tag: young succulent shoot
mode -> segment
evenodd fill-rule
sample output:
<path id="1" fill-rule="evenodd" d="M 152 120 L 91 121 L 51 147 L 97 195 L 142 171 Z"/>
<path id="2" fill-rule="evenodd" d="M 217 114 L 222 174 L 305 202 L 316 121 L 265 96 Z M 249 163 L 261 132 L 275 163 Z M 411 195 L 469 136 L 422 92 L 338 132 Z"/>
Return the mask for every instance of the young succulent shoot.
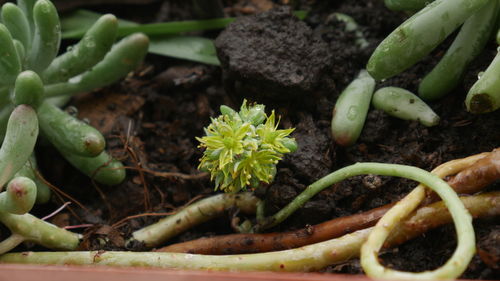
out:
<path id="1" fill-rule="evenodd" d="M 336 143 L 342 146 L 348 146 L 354 144 L 358 138 L 363 128 L 370 105 L 375 86 L 375 80 L 370 76 L 366 70 L 362 70 L 358 75 L 356 79 L 352 81 L 340 95 L 337 100 L 333 112 L 331 127 L 332 135 Z"/>
<path id="2" fill-rule="evenodd" d="M 389 78 L 403 71 L 416 63 L 429 53 L 449 35 L 490 0 L 436 0 L 426 6 L 403 23 L 384 39 L 376 49 L 369 60 L 367 66 L 368 72 L 377 80 Z"/>
<path id="3" fill-rule="evenodd" d="M 387 8 L 394 11 L 416 11 L 420 10 L 433 1 L 434 0 L 384 0 L 384 3 Z"/>
<path id="4" fill-rule="evenodd" d="M 465 103 L 468 111 L 475 114 L 491 112 L 500 108 L 500 81 L 499 77 L 500 73 L 500 52 L 497 51 L 497 54 L 492 62 L 484 72 L 480 76 L 478 80 L 473 84 L 466 97 Z"/>
<path id="5" fill-rule="evenodd" d="M 418 121 L 423 125 L 429 127 L 437 125 L 440 119 L 438 115 L 423 101 L 416 95 L 404 89 L 396 87 L 384 87 L 375 92 L 372 99 L 372 103 L 374 107 L 383 111 L 392 116 L 405 120 L 411 120 Z"/>
<path id="6" fill-rule="evenodd" d="M 270 183 L 274 178 L 276 171 L 276 165 L 285 153 L 295 152 L 297 145 L 293 138 L 288 137 L 295 129 L 287 129 L 279 130 L 274 111 L 268 117 L 264 110 L 265 106 L 260 104 L 247 105 L 246 99 L 238 112 L 226 106 L 221 106 L 221 115 L 211 119 L 211 124 L 205 128 L 206 136 L 197 139 L 200 143 L 199 147 L 205 149 L 198 169 L 209 171 L 211 175 L 211 180 L 215 180 L 215 188 L 228 192 L 237 192 L 248 187 L 255 188 L 259 186 L 261 182 Z"/>
<path id="7" fill-rule="evenodd" d="M 54 106 L 55 102 L 61 107 L 72 95 L 108 85 L 124 77 L 131 71 L 136 68 L 146 55 L 148 47 L 148 37 L 139 33 L 131 34 L 113 46 L 117 32 L 117 19 L 112 15 L 104 15 L 91 27 L 77 44 L 58 56 L 61 37 L 59 17 L 53 4 L 48 0 L 19 0 L 17 4 L 7 3 L 3 5 L 1 11 L 2 23 L 0 23 L 0 52 L 2 56 L 0 63 L 0 137 L 4 137 L 8 117 L 15 106 L 21 104 L 28 104 L 37 110 L 41 133 L 47 139 L 79 169 L 83 170 L 86 174 L 101 175 L 105 170 L 108 176 L 95 176 L 96 181 L 106 184 L 117 184 L 124 179 L 125 173 L 120 162 L 112 159 L 104 150 L 105 146 L 104 137 L 94 128 Z M 112 167 L 104 168 L 109 163 Z"/>
<path id="8" fill-rule="evenodd" d="M 354 34 L 356 38 L 356 44 L 360 47 L 358 48 L 364 49 L 369 46 L 369 43 L 364 36 L 363 32 L 360 29 L 356 21 L 350 16 L 346 14 L 340 13 L 336 13 L 332 14 L 337 20 L 345 23 L 345 31 L 350 32 L 354 32 Z"/>

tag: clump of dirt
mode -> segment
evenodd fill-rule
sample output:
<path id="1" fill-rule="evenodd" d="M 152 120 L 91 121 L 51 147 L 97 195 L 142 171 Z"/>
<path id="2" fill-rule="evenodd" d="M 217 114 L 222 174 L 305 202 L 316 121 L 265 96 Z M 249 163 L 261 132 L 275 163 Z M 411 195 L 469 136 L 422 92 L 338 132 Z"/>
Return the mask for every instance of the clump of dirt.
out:
<path id="1" fill-rule="evenodd" d="M 292 14 L 289 8 L 283 7 L 256 15 L 239 18 L 228 26 L 217 38 L 215 43 L 223 71 L 225 82 L 230 92 L 238 93 L 242 96 L 249 97 L 254 97 L 259 100 L 280 100 L 299 99 L 305 101 L 309 100 L 314 92 L 320 89 L 327 90 L 332 83 L 330 76 L 332 65 L 330 59 L 332 55 L 326 43 L 314 34 L 311 28 Z"/>

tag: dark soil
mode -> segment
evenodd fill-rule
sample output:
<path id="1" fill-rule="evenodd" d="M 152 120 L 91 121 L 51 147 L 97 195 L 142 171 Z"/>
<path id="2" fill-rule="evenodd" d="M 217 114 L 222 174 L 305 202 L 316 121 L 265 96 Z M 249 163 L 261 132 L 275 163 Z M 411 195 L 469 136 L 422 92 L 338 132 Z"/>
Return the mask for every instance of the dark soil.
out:
<path id="1" fill-rule="evenodd" d="M 85 249 L 125 249 L 123 241 L 134 231 L 157 220 L 156 216 L 145 216 L 114 225 L 128 216 L 172 211 L 196 198 L 213 194 L 213 185 L 207 177 L 189 179 L 156 176 L 140 170 L 165 171 L 196 175 L 198 163 L 202 153 L 195 138 L 202 135 L 210 117 L 219 114 L 219 107 L 223 103 L 237 109 L 244 97 L 252 101 L 266 102 L 268 111 L 274 108 L 281 117 L 281 127 L 297 127 L 293 134 L 299 145 L 299 151 L 288 156 L 279 164 L 276 181 L 258 193 L 266 200 L 267 213 L 273 213 L 290 201 L 308 185 L 328 173 L 356 162 L 374 162 L 397 163 L 416 166 L 429 170 L 446 161 L 494 149 L 500 145 L 500 111 L 482 115 L 472 115 L 466 112 L 463 102 L 467 90 L 496 53 L 496 45 L 492 43 L 470 67 L 462 83 L 454 92 L 430 105 L 441 118 L 441 124 L 430 129 L 415 122 L 398 120 L 376 110 L 370 110 L 362 135 L 354 146 L 345 148 L 333 144 L 330 131 L 331 112 L 337 96 L 365 65 L 369 56 L 378 43 L 408 15 L 388 11 L 380 0 L 302 1 L 298 6 L 313 9 L 304 23 L 290 17 L 282 9 L 278 14 L 258 16 L 258 28 L 245 19 L 239 27 L 230 27 L 216 42 L 224 69 L 151 55 L 133 76 L 118 84 L 76 98 L 73 103 L 79 110 L 79 115 L 104 132 L 108 141 L 108 150 L 129 167 L 127 180 L 119 186 L 98 186 L 72 168 L 50 147 L 39 147 L 40 165 L 49 181 L 86 207 L 81 209 L 75 204 L 55 217 L 52 222 L 60 225 L 95 224 L 86 231 Z M 348 215 L 396 201 L 417 185 L 413 182 L 394 178 L 371 176 L 358 176 L 340 183 L 320 193 L 289 219 L 273 231 L 299 228 L 333 218 Z M 432 231 L 383 255 L 385 263 L 396 268 L 418 271 L 437 267 L 451 255 L 455 247 L 454 227 L 446 226 Z M 480 251 L 462 278 L 498 279 L 498 263 L 490 262 L 499 256 L 499 221 L 477 221 L 477 239 Z M 423 62 L 394 78 L 379 83 L 377 87 L 389 85 L 402 87 L 415 92 L 419 81 L 443 54 L 444 47 L 440 47 Z M 231 232 L 229 211 L 227 216 L 195 228 L 174 239 L 171 243 L 207 236 Z M 149 15 L 141 19 L 190 19 L 193 14 L 172 2 L 151 1 Z M 239 15 L 259 11 L 272 5 L 272 1 L 225 1 L 226 14 Z M 344 32 L 345 24 L 330 15 L 335 12 L 348 14 L 356 20 L 370 45 L 365 49 L 358 48 L 354 32 Z M 70 198 L 60 195 L 53 197 L 52 203 L 37 207 L 34 212 L 42 217 Z M 357 260 L 328 268 L 327 272 L 361 273 Z M 240 47 L 249 48 L 246 53 L 239 53 Z M 120 8 L 111 5 L 121 17 Z M 260 53 L 249 49 L 260 48 Z M 490 189 L 499 189 L 497 184 Z"/>

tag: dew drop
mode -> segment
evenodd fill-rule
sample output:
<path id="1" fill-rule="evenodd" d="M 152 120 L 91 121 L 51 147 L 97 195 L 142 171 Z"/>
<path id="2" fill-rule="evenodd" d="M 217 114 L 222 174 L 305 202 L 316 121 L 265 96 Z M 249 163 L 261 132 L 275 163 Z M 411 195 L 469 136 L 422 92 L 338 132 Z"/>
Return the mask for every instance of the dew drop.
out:
<path id="1" fill-rule="evenodd" d="M 95 42 L 93 40 L 89 40 L 85 43 L 87 48 L 92 48 L 96 46 Z"/>
<path id="2" fill-rule="evenodd" d="M 484 71 L 480 71 L 482 72 L 479 72 L 477 76 L 478 80 L 481 79 L 482 75 L 483 77 Z"/>
<path id="3" fill-rule="evenodd" d="M 82 76 L 76 76 L 68 80 L 69 83 L 76 84 L 80 82 L 82 78 L 80 77 Z"/>
<path id="4" fill-rule="evenodd" d="M 76 117 L 78 114 L 78 109 L 74 106 L 68 106 L 65 110 L 68 114 L 74 117 Z"/>
<path id="5" fill-rule="evenodd" d="M 347 118 L 352 121 L 352 120 L 356 119 L 356 118 L 358 115 L 358 106 L 352 105 L 354 106 L 351 106 L 348 110 L 347 114 Z"/>

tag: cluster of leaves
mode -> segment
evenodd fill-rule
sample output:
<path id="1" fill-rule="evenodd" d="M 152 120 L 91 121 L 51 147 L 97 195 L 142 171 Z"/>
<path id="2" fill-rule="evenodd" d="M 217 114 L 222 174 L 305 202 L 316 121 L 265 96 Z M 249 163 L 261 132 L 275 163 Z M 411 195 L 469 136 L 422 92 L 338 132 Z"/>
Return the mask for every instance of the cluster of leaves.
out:
<path id="1" fill-rule="evenodd" d="M 227 192 L 234 192 L 245 190 L 248 186 L 255 188 L 262 182 L 268 183 L 273 180 L 276 173 L 276 165 L 282 158 L 285 153 L 294 152 L 297 148 L 297 144 L 293 138 L 288 137 L 295 129 L 287 129 L 279 130 L 274 111 L 268 117 L 264 110 L 264 105 L 259 104 L 247 105 L 246 99 L 238 112 L 226 106 L 221 106 L 222 115 L 211 119 L 211 123 L 205 130 L 206 136 L 196 139 L 200 142 L 200 146 L 205 149 L 199 168 L 211 172 L 211 180 L 215 180 L 215 189 L 220 189 Z"/>
<path id="2" fill-rule="evenodd" d="M 421 80 L 418 91 L 421 98 L 427 100 L 437 99 L 452 91 L 459 83 L 467 67 L 483 49 L 493 34 L 498 32 L 498 16 L 500 12 L 499 2 L 495 0 L 437 0 L 433 1 L 423 0 L 402 1 L 398 0 L 384 0 L 388 8 L 395 10 L 408 10 L 419 11 L 404 22 L 382 41 L 372 55 L 367 65 L 367 70 L 375 79 L 380 80 L 388 78 L 400 73 L 421 60 L 439 45 L 451 34 L 460 27 L 456 37 L 437 65 Z M 497 56 L 474 85 L 470 88 L 465 101 L 467 110 L 473 113 L 485 113 L 500 109 L 500 82 L 498 78 L 500 66 L 500 55 Z"/>
<path id="3" fill-rule="evenodd" d="M 148 51 L 148 38 L 142 34 L 132 34 L 114 45 L 118 28 L 117 19 L 112 15 L 104 15 L 98 19 L 77 44 L 68 48 L 66 52 L 58 56 L 61 38 L 60 22 L 57 10 L 49 0 L 19 0 L 17 4 L 9 3 L 4 4 L 1 9 L 0 38 L 0 52 L 3 56 L 0 60 L 0 139 L 4 139 L 8 131 L 7 124 L 10 116 L 16 106 L 26 105 L 36 110 L 37 128 L 40 126 L 41 135 L 51 143 L 74 166 L 97 181 L 106 184 L 117 184 L 124 179 L 125 173 L 120 162 L 112 159 L 105 151 L 105 140 L 101 133 L 86 123 L 60 109 L 74 94 L 89 91 L 112 83 L 123 77 L 138 66 Z M 18 162 L 9 174 L 4 173 L 2 177 L 8 179 L 24 165 L 32 167 L 36 164 L 34 160 L 27 163 L 34 147 L 23 151 L 23 158 L 16 154 L 1 160 L 7 163 Z M 45 195 L 39 201 L 48 201 L 48 189 L 43 183 L 39 182 L 38 196 Z M 30 176 L 35 180 L 33 170 Z"/>
<path id="4" fill-rule="evenodd" d="M 38 177 L 33 151 L 40 132 L 71 164 L 100 183 L 109 184 L 119 184 L 125 177 L 125 172 L 121 163 L 106 153 L 104 136 L 94 128 L 59 108 L 66 103 L 73 94 L 84 92 L 113 83 L 135 69 L 147 53 L 149 39 L 143 34 L 132 34 L 113 45 L 117 32 L 117 19 L 112 15 L 105 15 L 98 19 L 77 44 L 71 47 L 64 53 L 58 56 L 61 37 L 59 17 L 54 5 L 48 0 L 19 0 L 17 4 L 9 3 L 4 4 L 1 9 L 0 38 L 0 137 L 2 143 L 0 150 L 0 191 L 6 183 L 8 189 L 0 194 L 0 221 L 10 230 L 11 235 L 0 243 L 0 253 L 6 252 L 24 241 L 29 241 L 52 248 L 73 249 L 79 244 L 79 235 L 56 227 L 28 214 L 35 202 L 44 203 L 50 199 L 50 188 Z"/>

